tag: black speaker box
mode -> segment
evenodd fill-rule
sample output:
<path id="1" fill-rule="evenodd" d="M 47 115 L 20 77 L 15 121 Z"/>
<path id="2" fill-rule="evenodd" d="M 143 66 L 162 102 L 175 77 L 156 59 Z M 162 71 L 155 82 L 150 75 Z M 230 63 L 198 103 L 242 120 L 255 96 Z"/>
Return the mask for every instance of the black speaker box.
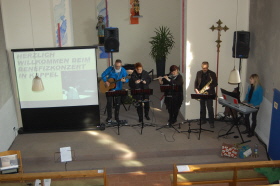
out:
<path id="1" fill-rule="evenodd" d="M 235 31 L 234 33 L 233 42 L 232 53 L 232 57 L 237 58 L 248 58 L 250 49 L 250 32 L 244 31 Z"/>
<path id="2" fill-rule="evenodd" d="M 118 28 L 114 28 L 110 27 L 109 28 L 105 28 L 104 31 L 104 44 L 105 52 L 119 52 L 119 32 Z"/>

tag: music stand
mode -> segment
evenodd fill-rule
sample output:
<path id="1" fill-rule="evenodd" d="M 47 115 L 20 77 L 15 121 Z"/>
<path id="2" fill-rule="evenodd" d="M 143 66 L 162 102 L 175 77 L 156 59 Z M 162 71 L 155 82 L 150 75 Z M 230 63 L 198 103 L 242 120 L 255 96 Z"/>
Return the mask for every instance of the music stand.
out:
<path id="1" fill-rule="evenodd" d="M 191 99 L 195 99 L 199 100 L 203 99 L 201 100 L 213 99 L 213 101 L 216 97 L 216 95 L 214 94 L 191 94 Z M 199 126 L 200 126 L 199 129 L 196 130 L 199 130 L 199 138 L 198 138 L 200 141 L 200 137 L 201 131 L 215 132 L 211 130 L 202 129 L 201 124 L 201 115 L 202 111 L 201 110 L 201 106 L 200 108 L 200 117 L 199 121 L 200 119 L 199 123 L 200 121 Z M 194 128 L 193 130 L 195 130 Z"/>
<path id="2" fill-rule="evenodd" d="M 116 96 L 127 96 L 128 94 L 129 93 L 125 90 L 116 90 L 112 91 L 107 91 L 106 93 L 106 97 L 113 97 L 113 101 L 114 100 Z M 116 120 L 118 129 L 118 135 L 120 134 L 119 132 L 120 122 L 119 120 Z M 107 127 L 111 127 L 115 125 L 110 125 L 112 126 L 105 126 Z"/>
<path id="3" fill-rule="evenodd" d="M 151 100 L 146 100 L 144 99 L 144 95 L 153 95 L 153 89 L 131 89 L 131 95 L 141 96 L 139 97 L 141 97 L 141 101 L 137 102 L 140 104 L 144 104 L 142 103 L 146 102 Z M 144 126 L 153 126 L 154 128 L 154 125 L 150 124 L 145 124 L 143 118 L 142 121 L 140 124 L 132 125 L 132 127 L 136 126 L 140 126 L 141 124 L 141 136 L 142 134 L 142 133 Z M 143 112 L 143 107 L 142 109 L 142 114 Z"/>
<path id="4" fill-rule="evenodd" d="M 179 87 L 176 85 L 160 85 L 160 88 L 161 92 L 164 92 L 164 96 L 169 98 L 169 104 L 171 107 L 172 108 L 171 111 L 172 112 L 171 115 L 173 115 L 174 107 L 174 102 L 172 100 L 174 93 L 174 92 L 178 92 L 179 91 Z M 156 129 L 157 130 L 164 128 L 168 128 L 167 127 L 171 128 L 171 127 L 179 133 L 181 132 L 175 128 L 171 122 L 169 122 L 168 125 L 165 125 Z"/>

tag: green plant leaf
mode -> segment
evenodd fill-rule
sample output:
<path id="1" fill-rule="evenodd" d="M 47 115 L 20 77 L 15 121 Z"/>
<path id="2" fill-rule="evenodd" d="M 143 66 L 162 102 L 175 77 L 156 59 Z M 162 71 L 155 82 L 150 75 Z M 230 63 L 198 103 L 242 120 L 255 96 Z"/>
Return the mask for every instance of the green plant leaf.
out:
<path id="1" fill-rule="evenodd" d="M 151 49 L 150 53 L 151 57 L 155 60 L 166 59 L 171 50 L 174 46 L 175 43 L 174 38 L 169 28 L 165 26 L 161 26 L 161 27 L 155 29 L 155 31 L 154 31 L 156 35 L 150 38 L 152 39 L 148 42 L 151 44 Z"/>

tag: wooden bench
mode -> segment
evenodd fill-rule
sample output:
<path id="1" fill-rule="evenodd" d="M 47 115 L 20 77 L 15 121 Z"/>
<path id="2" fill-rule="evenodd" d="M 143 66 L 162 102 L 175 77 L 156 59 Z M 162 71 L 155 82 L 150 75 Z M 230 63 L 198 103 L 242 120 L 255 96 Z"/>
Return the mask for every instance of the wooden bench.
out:
<path id="1" fill-rule="evenodd" d="M 64 181 L 65 182 L 70 181 L 68 182 L 74 183 L 72 182 L 77 182 L 76 186 L 77 185 L 83 185 L 83 182 L 88 185 L 94 185 L 99 186 L 103 185 L 106 186 L 107 184 L 107 178 L 106 169 L 101 169 L 97 170 L 90 170 L 76 171 L 54 172 L 46 172 L 30 173 L 26 173 L 10 174 L 0 175 L 0 182 L 3 186 L 6 182 L 8 186 L 9 185 L 13 184 L 10 182 L 30 182 L 34 183 L 36 179 L 40 179 L 42 184 L 43 183 L 43 179 L 52 179 L 51 182 L 56 182 L 56 183 L 56 185 L 65 185 Z M 21 184 L 14 183 L 14 185 L 19 185 Z M 57 183 L 57 182 L 64 182 L 60 184 Z"/>
<path id="2" fill-rule="evenodd" d="M 276 161 L 263 161 L 245 162 L 227 163 L 209 164 L 187 165 L 178 165 L 174 164 L 173 169 L 173 174 L 170 175 L 173 186 L 182 185 L 189 185 L 206 184 L 223 183 L 227 183 L 231 186 L 235 186 L 239 182 L 265 181 L 268 179 L 258 172 L 254 171 L 254 168 L 267 167 L 280 167 L 280 160 Z M 189 168 L 188 171 L 181 170 L 181 168 Z"/>

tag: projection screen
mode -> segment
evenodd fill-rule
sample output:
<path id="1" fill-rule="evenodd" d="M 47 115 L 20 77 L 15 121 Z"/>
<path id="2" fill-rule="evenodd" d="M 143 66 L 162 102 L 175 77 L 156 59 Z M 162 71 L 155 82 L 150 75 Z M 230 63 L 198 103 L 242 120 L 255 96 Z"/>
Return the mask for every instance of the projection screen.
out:
<path id="1" fill-rule="evenodd" d="M 16 75 L 16 79 L 23 123 L 23 127 L 26 131 L 49 130 L 72 130 L 87 129 L 100 124 L 99 123 L 100 118 L 99 113 L 97 77 L 96 47 L 56 47 L 54 48 L 17 49 L 12 49 Z M 41 78 L 44 86 L 44 91 L 32 91 L 33 78 L 37 75 Z M 42 118 L 48 118 L 49 122 L 44 122 Z M 56 123 L 56 126 L 50 123 Z"/>

